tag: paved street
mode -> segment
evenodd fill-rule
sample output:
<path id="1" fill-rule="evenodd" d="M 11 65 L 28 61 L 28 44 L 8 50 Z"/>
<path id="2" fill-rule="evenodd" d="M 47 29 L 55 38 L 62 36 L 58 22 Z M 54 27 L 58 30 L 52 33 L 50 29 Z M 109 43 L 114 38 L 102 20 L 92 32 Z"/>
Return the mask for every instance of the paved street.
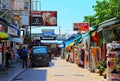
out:
<path id="1" fill-rule="evenodd" d="M 20 81 L 103 81 L 103 76 L 99 76 L 99 74 L 95 73 L 89 73 L 91 72 L 86 69 L 81 68 L 76 65 L 77 64 L 72 64 L 68 62 L 67 63 L 64 59 L 58 58 L 54 58 L 56 59 L 51 62 L 49 67 L 34 68 L 30 68 L 23 73 L 23 74 L 16 78 L 17 79 L 13 81 L 15 81 L 19 80 Z"/>
<path id="2" fill-rule="evenodd" d="M 6 71 L 0 71 L 0 81 L 12 81 L 12 79 L 16 76 L 20 74 L 26 70 L 28 69 L 26 68 L 22 68 L 22 66 L 21 62 L 20 62 L 13 64 L 10 68 L 10 73 L 8 74 L 7 75 Z"/>
<path id="3" fill-rule="evenodd" d="M 72 64 L 65 61 L 66 60 L 61 60 L 59 57 L 57 60 L 53 61 L 55 65 L 56 66 L 52 66 L 54 67 L 48 69 L 47 80 L 48 81 L 102 81 L 103 77 L 102 76 L 98 76 L 100 75 L 95 73 L 91 73 L 87 70 L 79 67 L 78 68 L 76 64 Z"/>
<path id="4" fill-rule="evenodd" d="M 0 81 L 120 81 L 120 0 L 68 0 L 70 1 L 64 0 L 6 0 L 0 0 Z M 35 66 L 42 66 L 44 65 L 48 67 L 32 67 Z M 28 65 L 26 64 L 28 60 Z M 24 67 L 25 64 L 25 69 Z"/>

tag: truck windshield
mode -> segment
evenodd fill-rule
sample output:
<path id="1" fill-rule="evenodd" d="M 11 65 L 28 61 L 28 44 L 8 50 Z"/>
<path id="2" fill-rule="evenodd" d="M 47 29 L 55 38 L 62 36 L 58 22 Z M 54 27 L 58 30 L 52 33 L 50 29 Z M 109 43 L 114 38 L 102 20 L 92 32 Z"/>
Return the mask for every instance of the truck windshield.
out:
<path id="1" fill-rule="evenodd" d="M 47 53 L 47 49 L 42 47 L 37 48 L 33 49 L 33 54 L 41 54 L 39 53 L 46 54 Z"/>

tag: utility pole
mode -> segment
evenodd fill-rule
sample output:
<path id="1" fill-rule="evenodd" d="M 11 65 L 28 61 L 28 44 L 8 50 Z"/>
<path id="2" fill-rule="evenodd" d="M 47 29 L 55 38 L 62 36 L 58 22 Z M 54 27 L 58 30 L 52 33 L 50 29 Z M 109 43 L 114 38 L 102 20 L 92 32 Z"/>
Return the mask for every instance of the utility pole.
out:
<path id="1" fill-rule="evenodd" d="M 59 37 L 61 33 L 60 27 L 59 25 Z"/>
<path id="2" fill-rule="evenodd" d="M 31 39 L 31 0 L 30 1 L 30 14 L 29 12 L 30 18 L 29 17 L 30 20 L 30 41 Z"/>

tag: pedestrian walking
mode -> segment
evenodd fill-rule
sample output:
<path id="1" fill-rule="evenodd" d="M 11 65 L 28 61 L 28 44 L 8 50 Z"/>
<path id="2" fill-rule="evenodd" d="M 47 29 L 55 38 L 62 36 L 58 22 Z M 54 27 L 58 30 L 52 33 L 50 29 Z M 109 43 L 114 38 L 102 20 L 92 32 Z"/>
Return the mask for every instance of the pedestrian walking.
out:
<path id="1" fill-rule="evenodd" d="M 31 54 L 31 48 L 29 48 L 28 51 L 28 62 L 30 62 L 32 57 Z"/>
<path id="2" fill-rule="evenodd" d="M 49 59 L 51 63 L 51 55 L 52 53 L 50 49 L 49 52 Z"/>
<path id="3" fill-rule="evenodd" d="M 9 73 L 10 69 L 11 57 L 12 55 L 10 47 L 8 47 L 7 50 L 6 54 L 6 58 L 5 62 L 6 70 L 7 72 L 5 73 Z"/>
<path id="4" fill-rule="evenodd" d="M 22 67 L 24 68 L 26 65 L 26 69 L 27 67 L 28 63 L 27 65 L 28 55 L 28 50 L 24 47 L 23 46 L 22 55 L 22 61 L 23 59 Z"/>

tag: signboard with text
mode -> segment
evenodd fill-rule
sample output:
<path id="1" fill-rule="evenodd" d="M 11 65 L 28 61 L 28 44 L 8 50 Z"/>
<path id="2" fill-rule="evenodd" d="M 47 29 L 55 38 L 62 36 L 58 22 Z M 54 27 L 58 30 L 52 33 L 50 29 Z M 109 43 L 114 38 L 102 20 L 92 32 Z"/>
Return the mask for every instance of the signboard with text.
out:
<path id="1" fill-rule="evenodd" d="M 55 38 L 55 36 L 54 29 L 42 29 L 41 38 L 41 40 L 54 40 Z"/>
<path id="2" fill-rule="evenodd" d="M 80 30 L 79 29 L 79 23 L 74 23 L 73 26 L 74 26 L 73 30 L 76 31 Z"/>
<path id="3" fill-rule="evenodd" d="M 33 11 L 32 10 L 31 14 L 30 18 L 31 16 L 31 21 L 30 22 L 31 26 L 57 26 L 57 11 Z"/>
<path id="4" fill-rule="evenodd" d="M 74 23 L 73 26 L 73 30 L 76 31 L 89 31 L 89 23 L 85 22 L 80 22 L 82 23 Z"/>

